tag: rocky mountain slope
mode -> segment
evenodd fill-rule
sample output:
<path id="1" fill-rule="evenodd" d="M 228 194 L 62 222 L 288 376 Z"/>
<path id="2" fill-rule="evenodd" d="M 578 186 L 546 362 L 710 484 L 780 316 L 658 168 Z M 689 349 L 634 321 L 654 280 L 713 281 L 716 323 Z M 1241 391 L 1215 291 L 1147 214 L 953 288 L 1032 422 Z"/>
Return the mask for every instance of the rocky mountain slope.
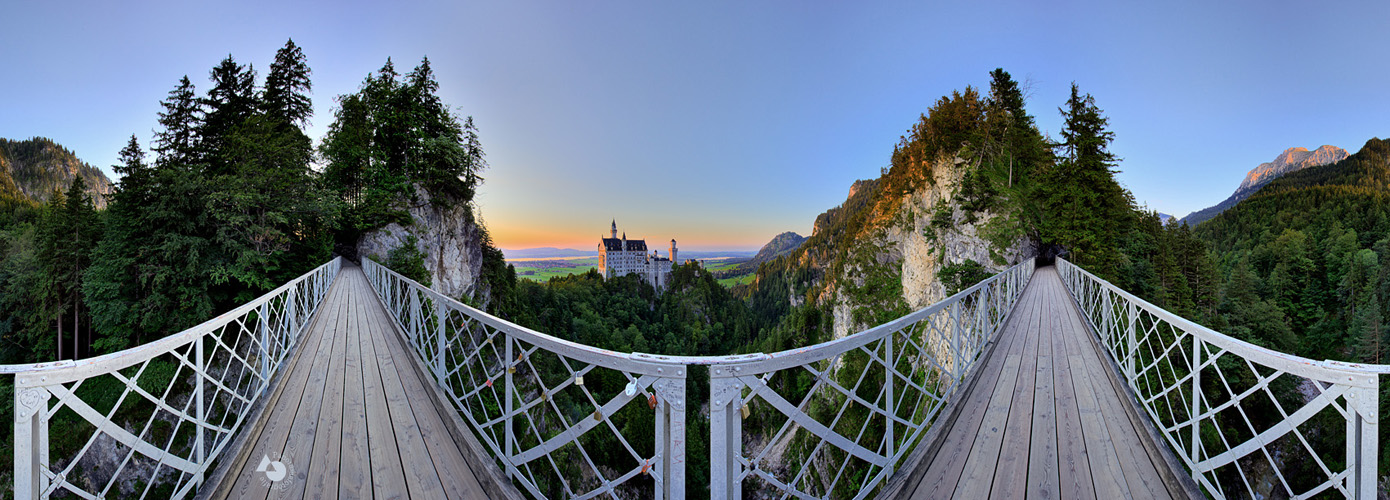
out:
<path id="1" fill-rule="evenodd" d="M 812 301 L 831 311 L 834 338 L 839 338 L 946 298 L 946 287 L 937 276 L 943 268 L 973 260 L 991 271 L 1000 271 L 1036 254 L 1030 239 L 1021 234 L 1006 237 L 1000 228 L 1009 224 L 1009 215 L 987 212 L 972 212 L 961 207 L 959 195 L 967 173 L 976 167 L 970 160 L 943 157 L 935 161 L 912 190 L 898 191 L 880 179 L 855 181 L 844 203 L 816 217 L 813 232 L 800 247 L 761 269 L 755 287 L 784 286 L 783 297 L 793 306 Z"/>
<path id="2" fill-rule="evenodd" d="M 41 202 L 46 201 L 55 190 L 66 191 L 75 177 L 81 176 L 85 181 L 97 207 L 105 208 L 108 196 L 113 192 L 114 184 L 102 171 L 78 159 L 74 153 L 48 138 L 37 137 L 21 141 L 0 138 L 0 173 L 12 178 L 19 191 L 28 197 Z"/>
<path id="3" fill-rule="evenodd" d="M 757 265 L 792 251 L 799 247 L 807 238 L 789 230 L 776 236 L 761 248 L 757 254 L 748 262 L 755 269 Z"/>
<path id="4" fill-rule="evenodd" d="M 1348 157 L 1347 151 L 1330 145 L 1324 145 L 1312 151 L 1302 147 L 1295 147 L 1287 149 L 1270 162 L 1263 163 L 1249 171 L 1239 187 L 1230 197 L 1214 206 L 1191 213 L 1181 220 L 1188 225 L 1194 225 L 1210 219 L 1245 199 L 1273 180 L 1288 173 L 1316 166 L 1326 165 L 1340 161 Z"/>

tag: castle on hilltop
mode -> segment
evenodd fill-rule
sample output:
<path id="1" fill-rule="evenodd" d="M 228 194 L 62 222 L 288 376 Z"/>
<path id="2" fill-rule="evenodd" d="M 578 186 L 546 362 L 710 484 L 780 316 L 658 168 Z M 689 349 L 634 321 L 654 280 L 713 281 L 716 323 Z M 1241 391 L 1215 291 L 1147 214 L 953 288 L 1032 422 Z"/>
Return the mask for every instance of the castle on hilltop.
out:
<path id="1" fill-rule="evenodd" d="M 658 290 L 663 290 L 667 285 L 672 269 L 672 264 L 677 261 L 677 248 L 675 239 L 670 240 L 669 255 L 664 259 L 654 249 L 649 255 L 645 240 L 639 239 L 629 240 L 625 233 L 619 238 L 615 219 L 612 224 L 609 237 L 602 238 L 598 246 L 599 261 L 597 270 L 605 279 L 635 273 Z"/>

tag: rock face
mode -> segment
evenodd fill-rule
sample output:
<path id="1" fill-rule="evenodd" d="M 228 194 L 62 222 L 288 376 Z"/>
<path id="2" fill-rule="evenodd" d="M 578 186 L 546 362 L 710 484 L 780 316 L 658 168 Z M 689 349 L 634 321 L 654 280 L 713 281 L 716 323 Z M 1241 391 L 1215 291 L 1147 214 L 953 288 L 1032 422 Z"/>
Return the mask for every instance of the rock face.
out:
<path id="1" fill-rule="evenodd" d="M 1343 149 L 1328 145 L 1324 145 L 1315 150 L 1310 151 L 1302 147 L 1289 148 L 1280 154 L 1271 162 L 1263 163 L 1248 172 L 1238 189 L 1228 198 L 1215 206 L 1194 212 L 1183 218 L 1183 222 L 1189 225 L 1194 225 L 1212 218 L 1250 196 L 1273 180 L 1290 172 L 1312 167 L 1325 165 L 1341 161 L 1350 155 Z"/>
<path id="2" fill-rule="evenodd" d="M 1305 148 L 1297 147 L 1287 149 L 1272 162 L 1263 163 L 1250 171 L 1236 192 L 1256 190 L 1274 179 L 1287 173 L 1309 167 L 1325 165 L 1343 160 L 1349 156 L 1345 150 L 1329 145 L 1324 145 L 1311 152 Z"/>
<path id="3" fill-rule="evenodd" d="M 452 297 L 473 297 L 481 274 L 483 259 L 482 246 L 484 233 L 472 215 L 470 205 L 466 203 L 445 203 L 437 208 L 426 191 L 417 188 L 418 202 L 408 209 L 414 223 L 408 227 L 393 223 L 380 229 L 364 233 L 357 242 L 357 255 L 381 261 L 394 249 L 403 245 L 411 234 L 418 239 L 417 245 L 425 256 L 425 267 L 431 273 L 432 289 Z"/>
<path id="4" fill-rule="evenodd" d="M 22 141 L 0 139 L 0 172 L 10 177 L 20 192 L 30 198 L 42 202 L 46 201 L 55 189 L 66 192 L 75 177 L 82 176 L 97 208 L 105 208 L 109 197 L 114 190 L 114 184 L 102 171 L 78 159 L 75 154 L 50 139 L 36 137 Z"/>
<path id="5" fill-rule="evenodd" d="M 917 310 L 946 298 L 945 286 L 937 277 L 943 267 L 972 260 L 997 273 L 1037 254 L 1029 239 L 1020 237 L 1005 248 L 1000 248 L 982 235 L 982 229 L 999 215 L 990 213 L 975 214 L 973 221 L 958 207 L 954 198 L 967 171 L 972 165 L 960 158 L 938 161 L 931 170 L 931 181 L 895 200 L 890 199 L 885 202 L 900 204 L 896 216 L 873 225 L 865 234 L 856 239 L 860 248 L 870 248 L 876 255 L 871 264 L 899 272 L 902 296 L 909 310 Z M 849 294 L 844 292 L 844 283 L 835 285 L 832 299 L 834 336 L 838 338 L 875 326 L 855 322 L 850 311 L 866 305 L 850 303 Z M 843 273 L 844 278 L 862 286 L 869 272 L 864 266 L 851 265 Z M 948 214 L 950 219 L 948 224 L 933 224 L 934 218 Z M 850 197 L 859 189 L 858 181 Z"/>

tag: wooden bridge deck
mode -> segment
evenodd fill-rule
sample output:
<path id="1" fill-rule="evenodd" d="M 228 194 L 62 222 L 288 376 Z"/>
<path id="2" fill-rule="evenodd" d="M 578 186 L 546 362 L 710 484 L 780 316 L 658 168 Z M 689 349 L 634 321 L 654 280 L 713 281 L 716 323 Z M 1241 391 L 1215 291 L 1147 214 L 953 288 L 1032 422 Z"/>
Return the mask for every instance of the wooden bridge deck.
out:
<path id="1" fill-rule="evenodd" d="M 1035 498 L 1039 499 L 1102 498 L 1183 498 L 1187 496 L 1145 432 L 1135 424 L 1123 405 L 1131 405 L 1112 383 L 1112 369 L 1100 356 L 1085 325 L 1053 266 L 1038 269 L 988 358 L 975 374 L 975 385 L 954 403 L 957 417 L 944 431 L 919 462 L 918 468 L 901 490 L 903 498 Z"/>
<path id="2" fill-rule="evenodd" d="M 485 488 L 490 478 L 468 446 L 461 446 L 447 427 L 454 416 L 444 413 L 431 398 L 431 381 L 420 376 L 389 318 L 358 267 L 345 265 L 298 349 L 266 411 L 259 435 L 245 445 L 251 448 L 243 464 L 232 466 L 213 496 L 247 499 L 282 498 L 488 498 L 496 496 L 496 482 Z M 266 473 L 257 471 L 264 457 L 281 458 L 291 473 L 281 482 L 269 483 Z"/>

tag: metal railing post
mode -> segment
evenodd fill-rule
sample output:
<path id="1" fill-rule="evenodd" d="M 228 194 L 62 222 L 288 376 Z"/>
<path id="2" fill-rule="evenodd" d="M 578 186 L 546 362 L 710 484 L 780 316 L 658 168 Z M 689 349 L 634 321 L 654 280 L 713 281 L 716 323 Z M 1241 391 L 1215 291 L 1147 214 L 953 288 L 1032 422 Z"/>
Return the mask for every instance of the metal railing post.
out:
<path id="1" fill-rule="evenodd" d="M 712 500 L 742 499 L 742 482 L 739 477 L 740 467 L 737 457 L 741 451 L 741 413 L 734 403 L 741 398 L 741 384 L 731 373 L 732 368 L 725 366 L 715 366 L 710 368 L 710 395 L 711 399 L 710 414 L 710 494 Z"/>
<path id="2" fill-rule="evenodd" d="M 195 481 L 200 487 L 203 481 L 206 467 L 204 439 L 205 431 L 204 425 L 207 421 L 204 389 L 205 383 L 204 378 L 207 376 L 203 342 L 205 335 L 201 335 L 195 341 L 195 354 L 196 364 L 195 379 L 198 383 L 195 387 L 196 411 L 195 409 L 196 426 L 195 449 L 194 458 L 199 467 Z"/>
<path id="3" fill-rule="evenodd" d="M 686 456 L 685 445 L 686 437 L 685 414 L 686 402 L 685 367 L 677 367 L 676 376 L 662 380 L 664 395 L 656 410 L 656 446 L 661 450 L 659 466 L 662 477 L 662 486 L 657 489 L 656 496 L 658 500 L 680 500 L 685 498 L 685 470 Z M 711 476 L 711 494 L 714 494 L 713 476 Z"/>
<path id="4" fill-rule="evenodd" d="M 886 456 L 890 458 L 887 467 L 887 475 L 891 476 L 894 472 L 895 460 L 892 459 L 895 455 L 894 419 L 895 415 L 894 406 L 894 390 L 893 375 L 895 371 L 895 364 L 893 342 L 896 333 L 891 333 L 886 337 L 885 370 L 886 411 L 885 426 Z"/>
<path id="5" fill-rule="evenodd" d="M 268 324 L 269 320 L 268 314 L 269 306 L 269 301 L 261 305 L 259 309 L 259 319 L 260 359 L 261 357 L 260 370 L 263 384 L 269 384 L 269 375 L 270 365 L 269 358 L 271 354 L 271 350 L 269 344 L 269 328 Z"/>
<path id="6" fill-rule="evenodd" d="M 286 308 L 285 313 L 289 326 L 286 333 L 289 337 L 297 339 L 298 337 L 299 328 L 295 312 L 295 295 L 296 289 L 292 288 L 287 291 L 285 298 L 286 302 Z"/>
<path id="7" fill-rule="evenodd" d="M 14 392 L 14 445 L 13 452 L 14 472 L 14 499 L 38 499 L 48 487 L 48 478 L 42 473 L 48 462 L 48 401 L 51 396 L 48 391 L 37 388 L 21 388 L 17 383 Z M 17 376 L 15 382 L 23 382 Z"/>
<path id="8" fill-rule="evenodd" d="M 1347 396 L 1352 410 L 1348 416 L 1347 425 L 1347 463 L 1351 473 L 1348 477 L 1348 489 L 1358 499 L 1376 499 L 1378 484 L 1378 456 L 1380 452 L 1378 444 L 1378 399 L 1379 395 L 1378 376 L 1373 374 L 1368 377 L 1369 387 L 1360 387 L 1352 390 Z"/>
<path id="9" fill-rule="evenodd" d="M 409 311 L 406 316 L 410 322 L 406 327 L 411 337 L 412 343 L 416 343 L 421 331 L 419 323 L 420 313 L 420 307 L 418 295 L 414 290 L 408 290 L 410 297 Z"/>
<path id="10" fill-rule="evenodd" d="M 1192 379 L 1191 411 L 1189 416 L 1192 421 L 1190 451 L 1191 463 L 1195 464 L 1201 461 L 1198 455 L 1200 444 L 1200 420 L 1198 416 L 1200 412 L 1201 386 L 1201 352 L 1203 343 L 1199 336 L 1193 335 L 1193 342 L 1192 367 L 1191 371 Z M 1200 474 L 1195 468 L 1193 474 Z"/>
<path id="11" fill-rule="evenodd" d="M 1112 345 L 1111 336 L 1111 308 L 1112 306 L 1109 292 L 1102 294 L 1101 306 L 1102 314 L 1101 323 L 1102 323 L 1099 335 L 1101 342 L 1108 347 Z"/>
<path id="12" fill-rule="evenodd" d="M 958 383 L 965 373 L 961 366 L 962 360 L 962 356 L 960 350 L 960 344 L 961 330 L 959 318 L 959 301 L 952 302 L 949 315 L 949 319 L 952 325 L 952 332 L 950 348 L 953 362 L 951 368 L 953 379 L 953 384 Z"/>
<path id="13" fill-rule="evenodd" d="M 1132 302 L 1127 301 L 1128 319 L 1128 323 L 1126 328 L 1127 342 L 1127 359 L 1124 365 L 1126 370 L 1126 375 L 1130 386 L 1137 389 L 1137 374 L 1136 365 L 1138 356 L 1137 337 L 1137 326 L 1138 314 L 1136 305 Z"/>
<path id="14" fill-rule="evenodd" d="M 445 352 L 447 344 L 446 312 L 442 302 L 434 299 L 437 333 L 434 366 L 437 380 L 442 382 L 446 377 L 447 372 L 445 368 Z"/>
<path id="15" fill-rule="evenodd" d="M 499 334 L 505 343 L 504 356 L 505 356 L 504 383 L 503 391 L 505 400 L 504 405 L 504 431 L 505 437 L 503 450 L 507 476 L 510 480 L 515 476 L 512 465 L 515 447 L 515 440 L 513 428 L 514 400 L 513 392 L 514 388 L 513 375 L 517 368 L 517 362 L 513 350 L 513 343 L 511 337 L 505 333 Z M 657 430 L 659 436 L 660 425 Z"/>

